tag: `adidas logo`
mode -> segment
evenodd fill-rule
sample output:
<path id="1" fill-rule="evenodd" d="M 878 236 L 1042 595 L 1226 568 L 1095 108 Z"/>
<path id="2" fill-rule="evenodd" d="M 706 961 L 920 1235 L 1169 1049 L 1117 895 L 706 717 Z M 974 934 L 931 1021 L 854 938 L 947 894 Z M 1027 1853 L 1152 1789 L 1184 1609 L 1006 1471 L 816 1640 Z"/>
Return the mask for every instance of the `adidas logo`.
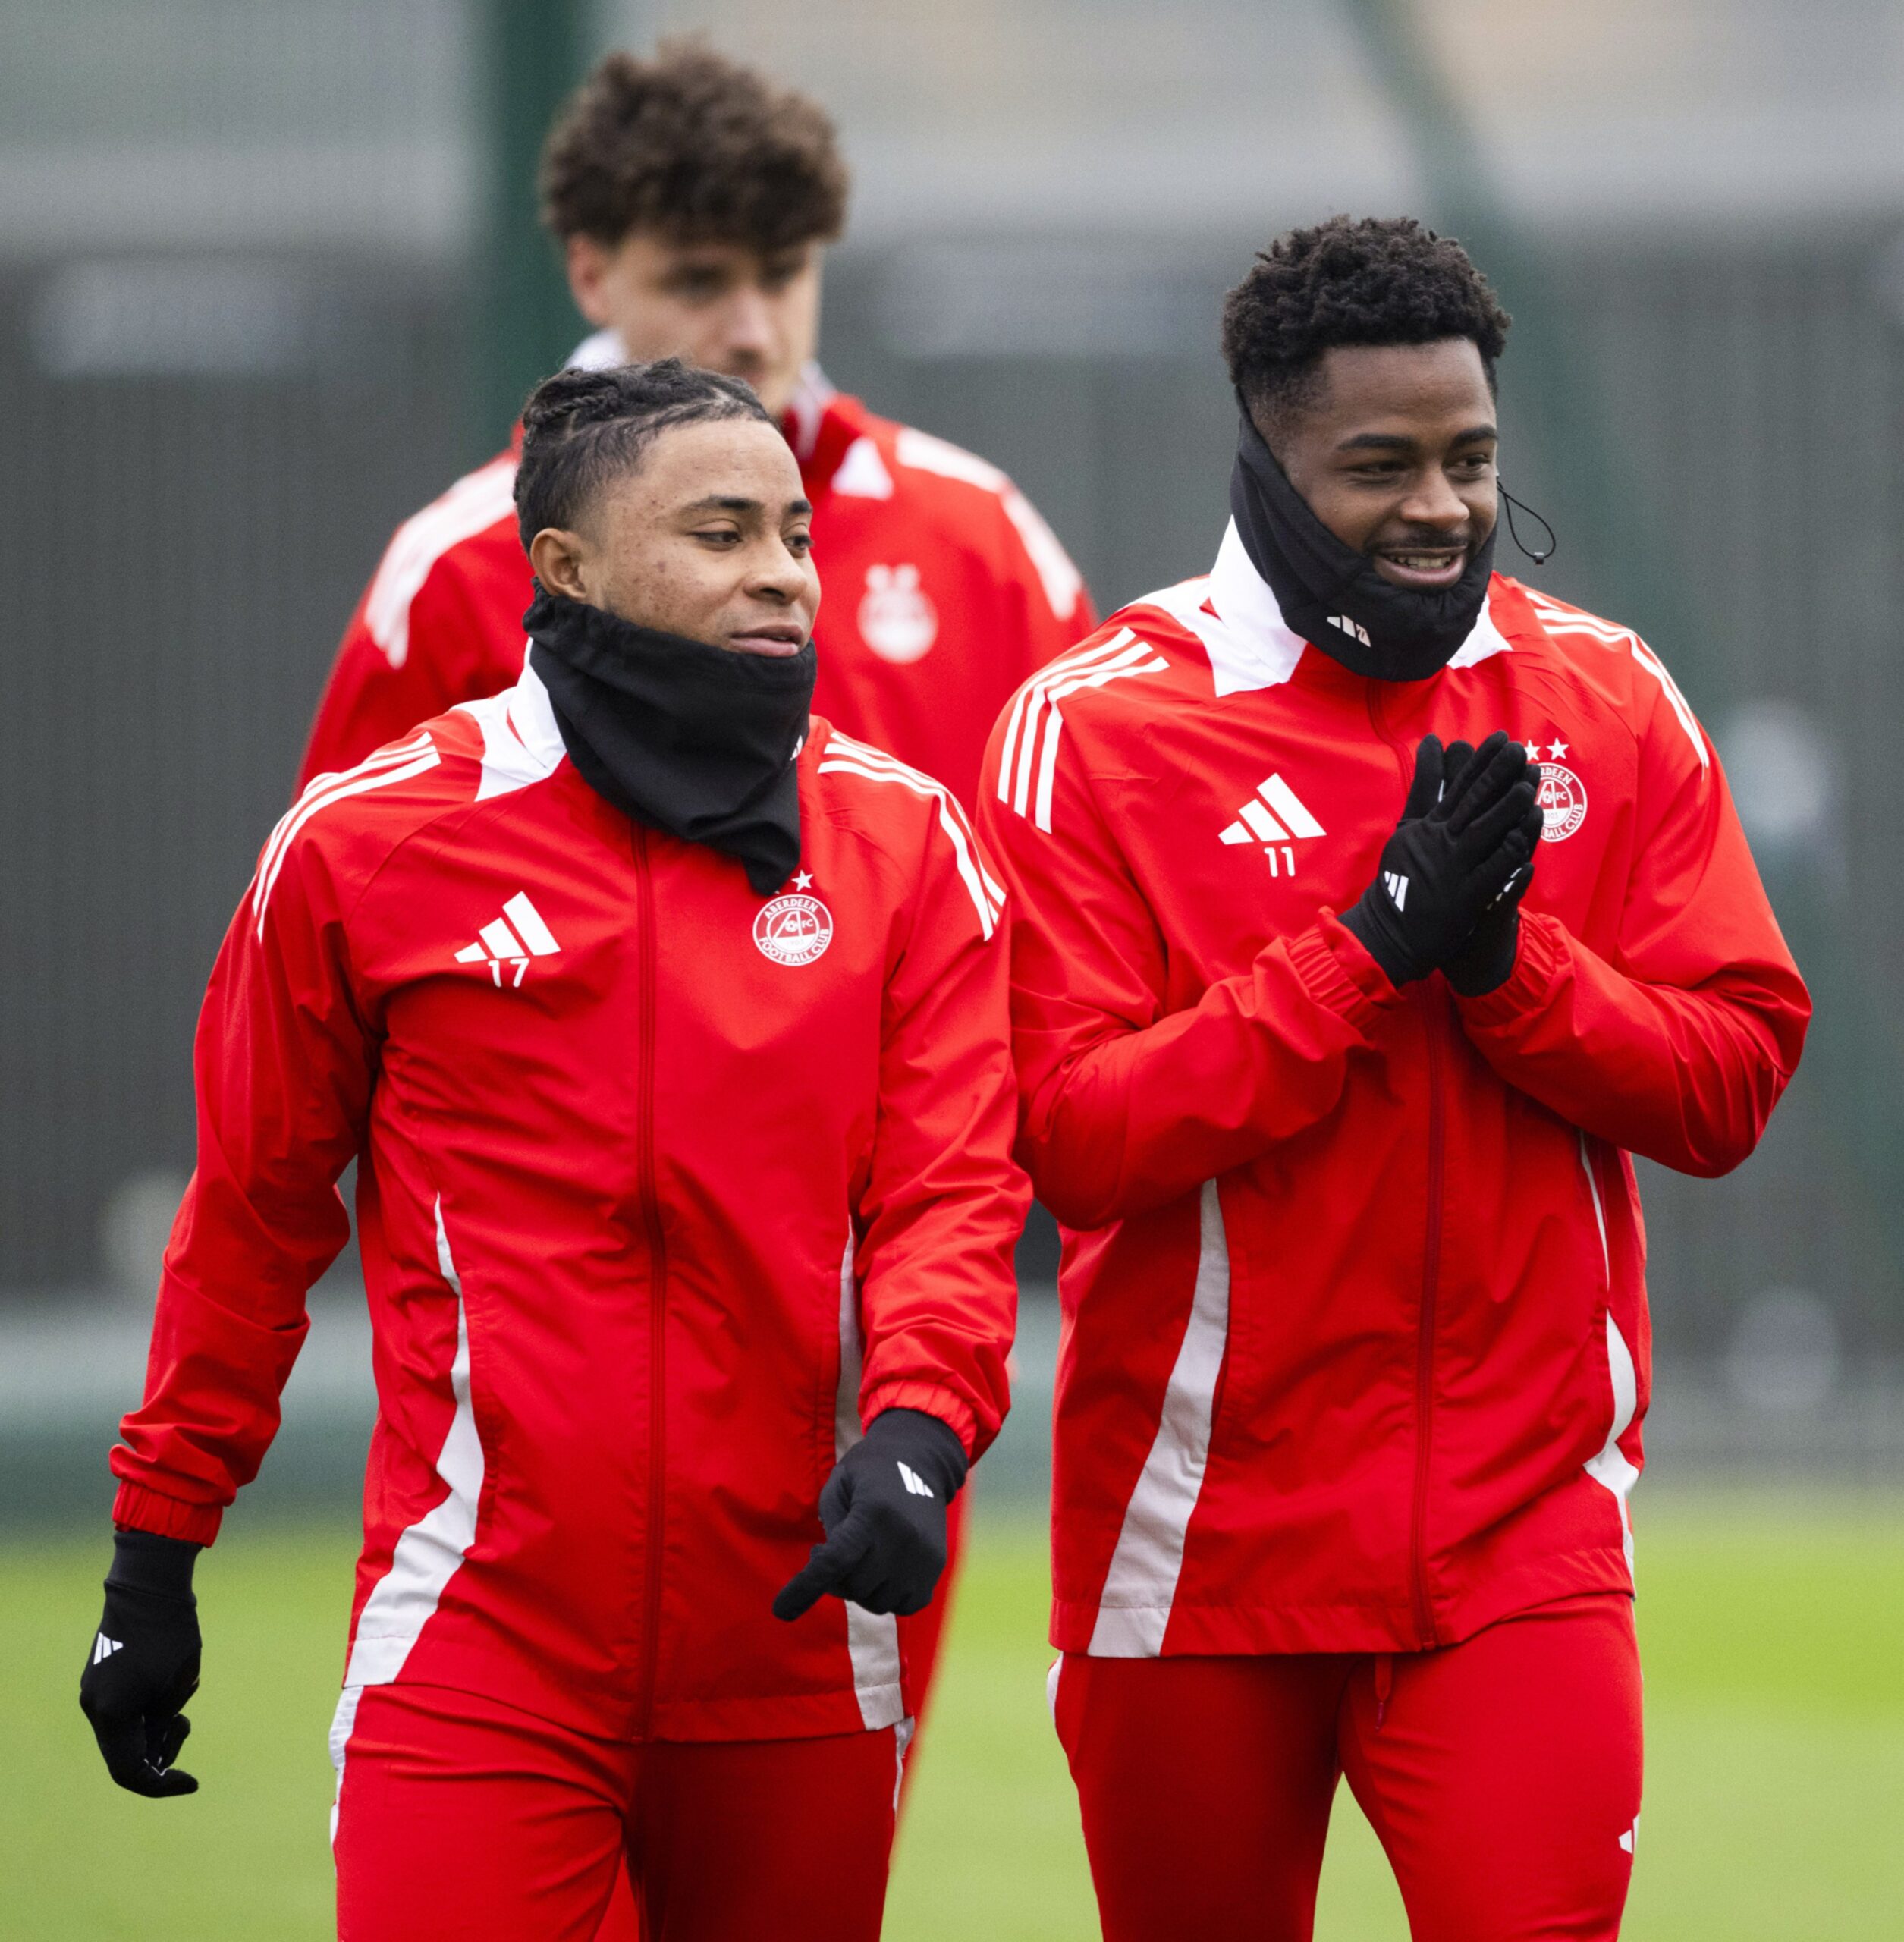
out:
<path id="1" fill-rule="evenodd" d="M 526 893 L 517 893 L 503 905 L 503 916 L 482 927 L 478 941 L 456 953 L 454 960 L 458 964 L 488 963 L 495 985 L 502 986 L 504 966 L 514 966 L 511 988 L 520 988 L 531 958 L 558 954 L 561 947 Z"/>
<path id="2" fill-rule="evenodd" d="M 124 1642 L 109 1639 L 102 1632 L 96 1636 L 90 1664 L 96 1666 L 124 1648 Z"/>
<path id="3" fill-rule="evenodd" d="M 1325 830 L 1277 773 L 1258 784 L 1255 797 L 1242 805 L 1237 819 L 1221 832 L 1221 841 L 1227 845 L 1259 843 L 1269 861 L 1272 875 L 1295 873 L 1294 840 L 1323 836 Z"/>
<path id="4" fill-rule="evenodd" d="M 1383 881 L 1398 912 L 1404 910 L 1409 880 L 1407 875 L 1390 872 L 1383 872 L 1382 875 Z"/>
<path id="5" fill-rule="evenodd" d="M 1370 636 L 1365 629 L 1346 615 L 1338 614 L 1328 617 L 1330 624 L 1355 638 L 1365 646 L 1371 645 Z"/>
<path id="6" fill-rule="evenodd" d="M 932 1490 L 916 1472 L 903 1461 L 898 1461 L 897 1466 L 908 1493 L 931 1498 L 934 1494 Z"/>

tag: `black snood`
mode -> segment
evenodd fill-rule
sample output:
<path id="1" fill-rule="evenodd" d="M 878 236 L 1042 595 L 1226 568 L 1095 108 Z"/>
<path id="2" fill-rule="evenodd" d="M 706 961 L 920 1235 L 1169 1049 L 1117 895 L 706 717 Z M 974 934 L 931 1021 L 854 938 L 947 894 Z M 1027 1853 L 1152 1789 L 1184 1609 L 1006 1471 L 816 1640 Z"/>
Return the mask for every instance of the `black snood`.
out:
<path id="1" fill-rule="evenodd" d="M 539 586 L 523 622 L 533 644 L 532 666 L 548 690 L 566 749 L 580 775 L 605 800 L 633 819 L 688 841 L 702 843 L 740 859 L 756 892 L 764 896 L 780 886 L 799 863 L 800 844 L 796 756 L 806 735 L 818 663 L 810 638 L 793 657 L 767 657 L 733 652 L 633 624 L 601 609 L 550 593 Z"/>
<path id="2" fill-rule="evenodd" d="M 1274 594 L 1288 627 L 1355 674 L 1387 681 L 1422 680 L 1445 665 L 1466 640 L 1481 612 L 1489 584 L 1496 532 L 1491 531 L 1454 586 L 1430 593 L 1399 588 L 1382 578 L 1369 556 L 1349 548 L 1325 527 L 1296 492 L 1244 407 L 1230 488 L 1231 510 L 1246 551 Z"/>

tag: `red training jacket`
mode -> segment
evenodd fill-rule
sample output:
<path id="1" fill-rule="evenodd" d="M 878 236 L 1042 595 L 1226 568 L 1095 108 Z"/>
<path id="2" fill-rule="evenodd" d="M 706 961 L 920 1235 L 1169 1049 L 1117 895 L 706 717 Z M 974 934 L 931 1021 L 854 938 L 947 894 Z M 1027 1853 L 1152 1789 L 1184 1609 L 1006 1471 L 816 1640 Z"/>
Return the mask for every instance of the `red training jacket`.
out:
<path id="1" fill-rule="evenodd" d="M 1101 1655 L 1412 1650 L 1461 1640 L 1491 1621 L 1573 1593 L 1631 1588 L 1626 1493 L 1639 1473 L 1650 1372 L 1642 1228 L 1630 1152 L 1701 1176 L 1723 1174 L 1751 1152 L 1799 1057 L 1810 1004 L 1769 909 L 1708 741 L 1657 658 L 1630 633 L 1497 576 L 1470 639 L 1431 680 L 1400 685 L 1359 678 L 1291 633 L 1231 527 L 1212 573 L 1136 602 L 1022 690 L 992 739 L 981 815 L 1014 893 L 1013 1007 L 1023 1162 L 1066 1230 L 1055 1451 L 1054 1642 Z M 1485 998 L 1458 998 L 1439 975 L 1398 991 L 1333 913 L 1360 896 L 1402 808 L 1420 737 L 1479 739 L 1500 727 L 1528 743 L 1542 763 L 1544 826 L 1513 975 Z"/>
<path id="2" fill-rule="evenodd" d="M 1007 477 L 982 460 L 930 435 L 879 418 L 811 370 L 785 423 L 815 513 L 815 557 L 826 593 L 815 631 L 820 664 L 815 709 L 841 728 L 944 781 L 963 803 L 972 801 L 986 735 L 1016 686 L 1095 624 L 1081 577 L 1048 526 Z M 513 501 L 518 442 L 399 528 L 351 619 L 313 724 L 298 786 L 350 764 L 432 715 L 512 684 L 523 666 L 531 573 L 519 540 Z"/>
<path id="3" fill-rule="evenodd" d="M 113 1453 L 120 1524 L 207 1542 L 277 1428 L 279 1394 L 306 1333 L 305 1292 L 344 1246 L 349 1226 L 333 1183 L 353 1155 L 378 1394 L 341 1732 L 360 1687 L 398 1679 L 483 1694 L 595 1735 L 690 1739 L 799 1737 L 892 1724 L 908 1711 L 894 1623 L 831 1599 L 790 1626 L 773 1619 L 769 1601 L 822 1535 L 816 1503 L 843 1440 L 888 1406 L 932 1412 L 981 1453 L 1004 1414 L 1015 1299 L 1011 1254 L 1029 1196 L 1015 1164 L 1001 893 L 947 790 L 815 719 L 799 762 L 803 861 L 782 894 L 762 900 L 735 859 L 634 824 L 595 795 L 567 761 L 545 690 L 531 670 L 512 690 L 452 712 L 306 792 L 273 833 L 212 974 L 196 1044 L 199 1162 L 165 1260 L 144 1402 Z"/>

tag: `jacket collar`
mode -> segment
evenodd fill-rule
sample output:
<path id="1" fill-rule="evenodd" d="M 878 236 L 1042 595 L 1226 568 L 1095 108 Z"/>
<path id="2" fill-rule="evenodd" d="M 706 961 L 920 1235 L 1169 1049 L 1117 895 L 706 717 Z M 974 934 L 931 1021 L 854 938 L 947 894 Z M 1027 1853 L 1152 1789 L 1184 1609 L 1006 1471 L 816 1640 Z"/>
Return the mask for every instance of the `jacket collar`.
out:
<path id="1" fill-rule="evenodd" d="M 617 333 L 613 328 L 603 328 L 592 334 L 580 344 L 568 359 L 567 368 L 588 371 L 614 369 L 630 361 Z"/>
<path id="2" fill-rule="evenodd" d="M 523 672 L 517 685 L 508 692 L 508 723 L 533 766 L 546 774 L 565 758 L 566 750 L 545 686 L 533 666 L 533 652 L 526 655 Z"/>
<path id="3" fill-rule="evenodd" d="M 1251 562 L 1233 519 L 1228 522 L 1207 583 L 1207 601 L 1222 625 L 1204 641 L 1211 661 L 1218 694 L 1283 684 L 1290 677 L 1309 644 L 1287 627 L 1273 592 Z"/>
<path id="4" fill-rule="evenodd" d="M 544 780 L 567 757 L 547 690 L 532 665 L 533 649 L 514 687 L 476 701 L 457 704 L 457 710 L 473 718 L 480 731 L 483 745 L 477 801 L 484 801 Z"/>
<path id="5" fill-rule="evenodd" d="M 829 407 L 839 394 L 816 361 L 809 360 L 804 366 L 782 422 L 782 428 L 804 473 L 817 455 L 823 426 L 829 415 Z"/>

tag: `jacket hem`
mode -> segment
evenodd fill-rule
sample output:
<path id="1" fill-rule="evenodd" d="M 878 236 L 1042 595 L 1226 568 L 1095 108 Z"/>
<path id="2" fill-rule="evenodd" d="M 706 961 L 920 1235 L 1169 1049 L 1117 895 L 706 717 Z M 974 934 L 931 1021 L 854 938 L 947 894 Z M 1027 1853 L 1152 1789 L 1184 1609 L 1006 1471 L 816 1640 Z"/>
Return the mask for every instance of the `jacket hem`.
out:
<path id="1" fill-rule="evenodd" d="M 877 1730 L 903 1717 L 904 1696 L 900 1685 L 889 1682 L 855 1690 L 842 1646 L 840 1684 L 819 1690 L 760 1692 L 707 1698 L 668 1696 L 665 1688 L 655 1697 L 647 1731 L 640 1731 L 632 1688 L 579 1680 L 568 1684 L 514 1654 L 477 1647 L 445 1651 L 426 1636 L 420 1638 L 394 1679 L 366 1683 L 427 1686 L 500 1702 L 567 1730 L 624 1742 L 639 1739 L 722 1742 L 812 1739 Z"/>
<path id="2" fill-rule="evenodd" d="M 906 1714 L 897 1683 L 813 1699 L 768 1703 L 802 1709 L 815 1705 L 825 1711 L 793 1713 L 763 1720 L 756 1701 L 713 1702 L 717 1710 L 740 1707 L 750 1710 L 746 1725 L 731 1730 L 711 1730 L 691 1717 L 697 1709 L 691 1702 L 683 1710 L 690 1716 L 684 1730 L 665 1706 L 658 1706 L 649 1741 L 690 1742 L 734 1742 L 835 1737 L 850 1733 L 878 1731 L 902 1724 Z M 399 1676 L 395 1678 L 347 1683 L 341 1689 L 348 1695 L 386 1687 L 468 1695 L 535 1720 L 611 1745 L 642 1743 L 620 1718 L 545 1705 L 541 1695 L 503 1694 L 482 1680 Z"/>
<path id="3" fill-rule="evenodd" d="M 654 1711 L 652 1738 L 673 1741 L 727 1741 L 809 1739 L 883 1730 L 899 1722 L 905 1714 L 900 1686 L 894 1684 L 856 1689 L 849 1684 L 833 1692 L 731 1699 L 657 1701 Z"/>
<path id="4" fill-rule="evenodd" d="M 1167 1614 L 1161 1656 L 1242 1656 L 1356 1652 L 1404 1653 L 1422 1650 L 1412 1604 L 1406 1598 L 1359 1602 L 1349 1599 L 1302 1605 L 1175 1605 L 1161 1609 Z M 1461 1643 L 1488 1626 L 1576 1594 L 1601 1592 L 1633 1592 L 1631 1576 L 1617 1549 L 1597 1549 L 1544 1557 L 1501 1573 L 1456 1599 L 1434 1601 L 1437 1631 L 1442 1646 Z M 1049 1637 L 1052 1646 L 1062 1651 L 1089 1656 L 1100 1614 L 1098 1604 L 1054 1600 Z"/>
<path id="5" fill-rule="evenodd" d="M 209 1546 L 214 1542 L 220 1529 L 223 1512 L 220 1507 L 190 1504 L 130 1481 L 121 1482 L 112 1507 L 112 1519 L 115 1526 Z"/>

